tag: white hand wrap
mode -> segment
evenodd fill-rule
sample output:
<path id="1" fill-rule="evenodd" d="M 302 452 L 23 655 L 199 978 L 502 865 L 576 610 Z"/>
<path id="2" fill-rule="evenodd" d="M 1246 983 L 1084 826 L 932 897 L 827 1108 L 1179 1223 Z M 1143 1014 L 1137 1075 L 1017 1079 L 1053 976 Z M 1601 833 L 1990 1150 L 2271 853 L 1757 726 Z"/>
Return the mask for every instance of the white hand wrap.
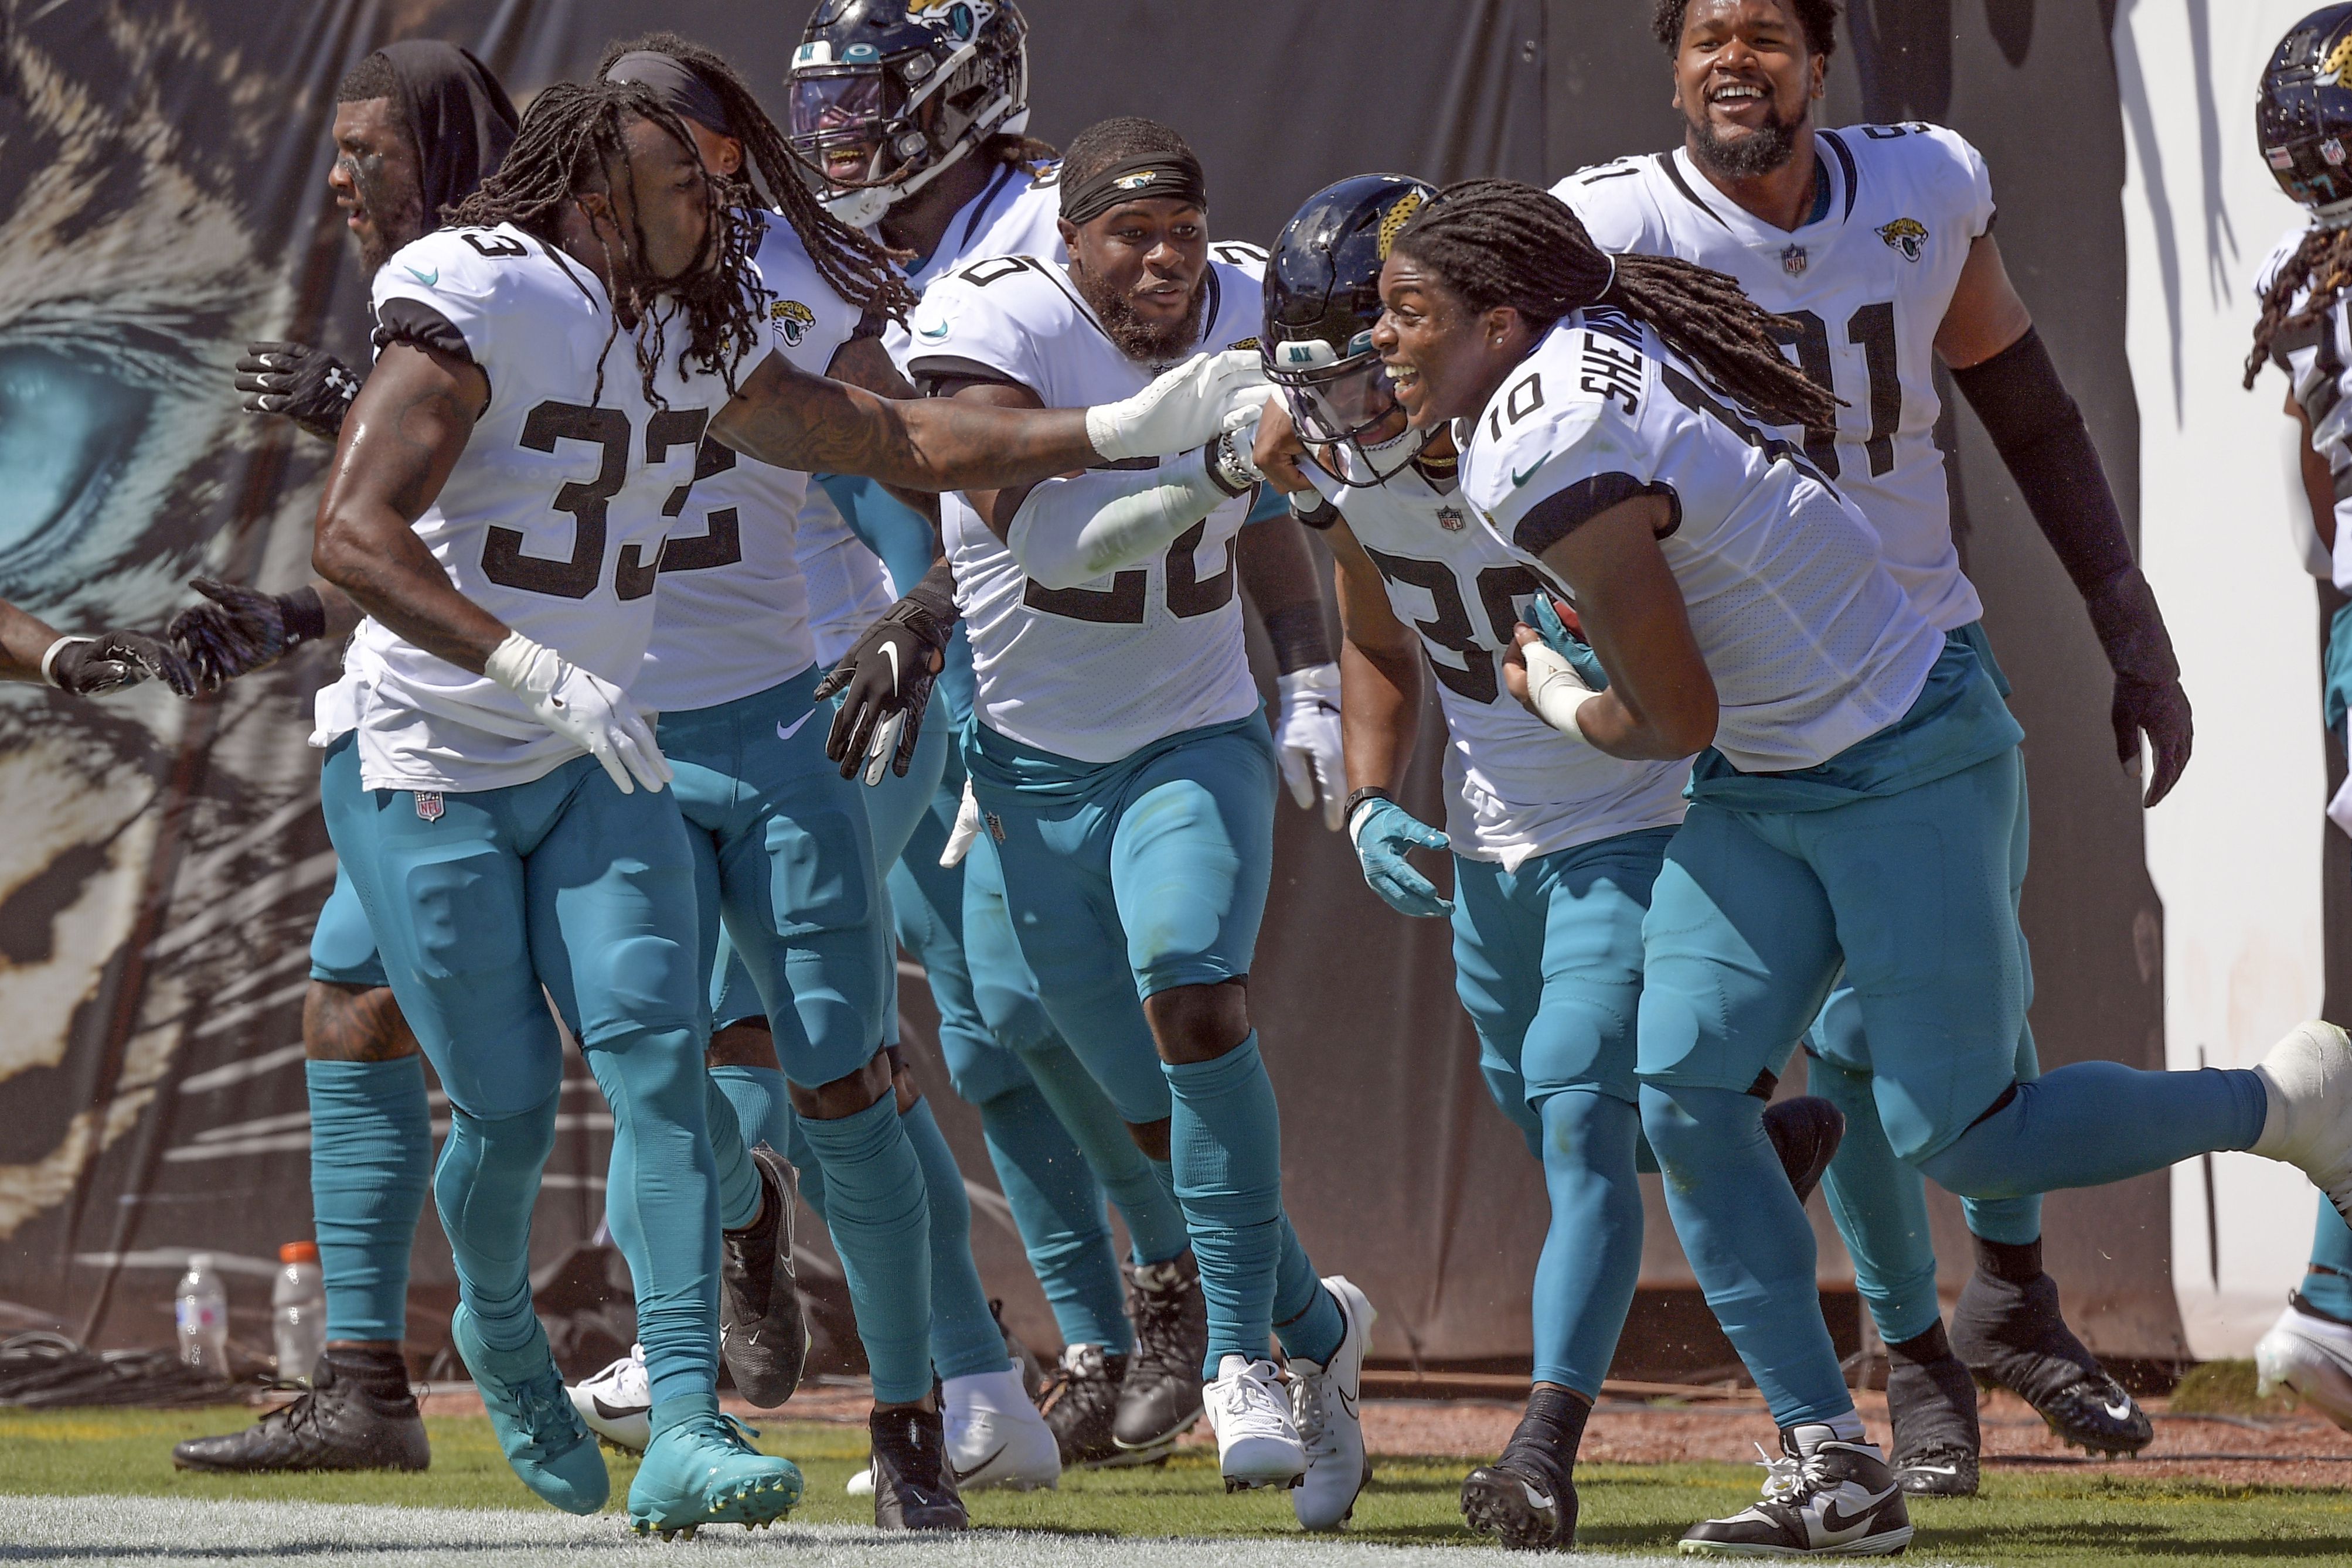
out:
<path id="1" fill-rule="evenodd" d="M 1529 643 L 1522 651 L 1528 672 L 1530 703 L 1538 716 L 1564 735 L 1590 745 L 1577 719 L 1578 709 L 1601 695 L 1588 687 L 1565 657 L 1542 643 Z"/>
<path id="2" fill-rule="evenodd" d="M 1104 460 L 1115 462 L 1142 456 L 1167 456 L 1201 447 L 1254 419 L 1266 399 L 1266 383 L 1262 359 L 1255 349 L 1201 354 L 1161 375 L 1139 392 L 1118 402 L 1090 407 L 1085 413 L 1088 439 Z"/>
<path id="3" fill-rule="evenodd" d="M 1072 480 L 1047 480 L 1030 489 L 1006 531 L 1007 547 L 1028 578 L 1049 590 L 1073 587 L 1152 558 L 1231 497 L 1210 473 L 1206 450 L 1193 450 L 1152 470 L 1097 472 Z"/>
<path id="4" fill-rule="evenodd" d="M 50 644 L 44 653 L 38 668 L 42 681 L 52 687 L 60 686 L 54 674 L 55 662 L 62 652 L 72 644 L 94 643 L 97 639 L 87 636 L 68 634 L 59 637 Z"/>
<path id="5" fill-rule="evenodd" d="M 518 695 L 540 723 L 595 758 L 623 794 L 633 793 L 636 784 L 657 792 L 673 778 L 649 728 L 621 688 L 564 660 L 560 654 L 512 631 L 486 660 L 484 674 Z"/>

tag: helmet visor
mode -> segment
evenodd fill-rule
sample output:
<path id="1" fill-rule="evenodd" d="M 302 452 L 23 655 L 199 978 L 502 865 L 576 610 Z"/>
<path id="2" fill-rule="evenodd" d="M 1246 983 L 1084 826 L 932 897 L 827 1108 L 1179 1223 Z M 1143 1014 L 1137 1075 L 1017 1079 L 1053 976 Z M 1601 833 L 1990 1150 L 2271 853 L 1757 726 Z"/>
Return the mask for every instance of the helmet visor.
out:
<path id="1" fill-rule="evenodd" d="M 1402 423 L 1402 413 L 1386 368 L 1377 357 L 1366 355 L 1306 374 L 1279 375 L 1276 379 L 1283 387 L 1295 425 L 1303 440 L 1316 444 L 1367 439 L 1377 444 L 1395 433 L 1380 428 L 1389 423 Z"/>
<path id="2" fill-rule="evenodd" d="M 887 79 L 878 66 L 819 73 L 795 74 L 791 80 L 790 136 L 802 155 L 823 169 L 831 185 L 845 188 L 873 182 L 887 172 L 882 167 L 896 117 Z"/>

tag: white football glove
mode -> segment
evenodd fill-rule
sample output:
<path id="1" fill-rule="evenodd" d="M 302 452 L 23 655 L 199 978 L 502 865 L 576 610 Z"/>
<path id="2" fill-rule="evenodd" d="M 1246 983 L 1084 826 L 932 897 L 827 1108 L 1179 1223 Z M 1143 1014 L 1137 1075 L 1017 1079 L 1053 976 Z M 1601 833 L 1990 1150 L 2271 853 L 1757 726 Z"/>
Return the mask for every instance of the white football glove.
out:
<path id="1" fill-rule="evenodd" d="M 1340 674 L 1337 664 L 1309 665 L 1277 678 L 1281 706 L 1276 735 L 1282 773 L 1298 807 L 1312 809 L 1319 789 L 1326 827 L 1336 831 L 1342 827 L 1341 814 L 1347 791 L 1339 704 Z"/>
<path id="2" fill-rule="evenodd" d="M 672 772 L 658 749 L 652 733 L 621 688 L 578 666 L 518 632 L 511 632 L 486 660 L 485 674 L 520 697 L 541 724 L 593 756 L 623 794 L 633 793 L 637 783 L 655 792 L 670 783 Z"/>
<path id="3" fill-rule="evenodd" d="M 940 858 L 940 864 L 944 868 L 951 868 L 961 863 L 982 831 L 982 815 L 971 780 L 967 778 L 963 785 L 958 813 Z"/>
<path id="4" fill-rule="evenodd" d="M 1106 462 L 1146 456 L 1170 456 L 1205 445 L 1255 420 L 1265 402 L 1267 384 L 1260 354 L 1253 349 L 1199 354 L 1159 377 L 1140 392 L 1121 402 L 1090 407 L 1085 413 L 1088 439 Z"/>

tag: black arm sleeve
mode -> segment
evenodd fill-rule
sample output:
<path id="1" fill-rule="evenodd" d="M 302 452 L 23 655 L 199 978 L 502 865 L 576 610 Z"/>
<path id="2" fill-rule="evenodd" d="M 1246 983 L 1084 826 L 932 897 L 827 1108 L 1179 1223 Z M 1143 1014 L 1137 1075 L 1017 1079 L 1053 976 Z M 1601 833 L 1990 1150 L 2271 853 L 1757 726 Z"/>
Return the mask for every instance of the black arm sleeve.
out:
<path id="1" fill-rule="evenodd" d="M 1953 371 L 1953 379 L 1984 425 L 2034 519 L 2079 591 L 2087 598 L 2097 587 L 2135 563 L 2112 490 L 2078 407 L 2065 389 L 2037 329 L 2030 329 L 2018 341 L 1979 365 Z"/>

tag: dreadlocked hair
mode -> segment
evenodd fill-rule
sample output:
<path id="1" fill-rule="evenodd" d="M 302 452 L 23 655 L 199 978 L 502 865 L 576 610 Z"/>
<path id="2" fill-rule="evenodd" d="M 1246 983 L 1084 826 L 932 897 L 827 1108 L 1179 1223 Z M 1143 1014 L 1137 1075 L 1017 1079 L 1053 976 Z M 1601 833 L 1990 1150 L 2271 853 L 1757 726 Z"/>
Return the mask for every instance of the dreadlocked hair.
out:
<path id="1" fill-rule="evenodd" d="M 624 54 L 645 51 L 668 55 L 696 73 L 710 89 L 726 113 L 729 132 L 743 142 L 748 165 L 746 181 L 761 205 L 784 214 L 825 283 L 846 302 L 862 311 L 879 311 L 902 323 L 919 298 L 892 264 L 890 253 L 869 235 L 839 221 L 817 199 L 787 141 L 737 71 L 718 54 L 673 32 L 658 31 L 609 46 L 594 74 L 600 81 Z"/>
<path id="2" fill-rule="evenodd" d="M 2273 343 L 2283 334 L 2319 324 L 2352 287 L 2352 228 L 2315 226 L 2306 231 L 2297 247 L 2263 291 L 2252 349 L 2244 364 L 2242 387 L 2252 390 L 2271 353 Z M 2308 287 L 2309 294 L 2297 309 L 2294 300 Z"/>
<path id="3" fill-rule="evenodd" d="M 1836 43 L 1835 26 L 1838 16 L 1837 0 L 1782 0 L 1804 34 L 1808 53 L 1826 58 L 1833 54 Z M 1654 0 L 1652 19 L 1653 37 L 1670 55 L 1679 52 L 1689 0 Z"/>
<path id="4" fill-rule="evenodd" d="M 1763 312 L 1729 276 L 1683 260 L 1626 254 L 1612 257 L 1596 246 L 1570 206 L 1539 188 L 1508 180 L 1478 179 L 1449 185 L 1409 220 L 1395 236 L 1391 252 L 1407 252 L 1436 271 L 1474 313 L 1509 306 L 1541 334 L 1571 310 L 1605 302 L 1648 324 L 1665 344 L 1727 392 L 1774 423 L 1834 424 L 1839 402 L 1783 357 L 1774 329 L 1795 331 L 1794 324 Z"/>
<path id="5" fill-rule="evenodd" d="M 627 225 L 617 225 L 618 251 L 605 245 L 613 318 L 591 402 L 602 401 L 605 359 L 628 319 L 645 394 L 656 408 L 668 406 L 656 386 L 672 324 L 683 324 L 688 340 L 678 358 L 720 378 L 732 394 L 736 367 L 763 337 L 767 296 L 751 260 L 750 230 L 735 214 L 734 189 L 706 175 L 708 212 L 715 231 L 717 261 L 665 282 L 645 271 L 646 235 L 633 203 Z M 682 120 L 645 87 L 599 81 L 590 84 L 562 82 L 535 96 L 499 168 L 450 213 L 452 225 L 489 227 L 508 222 L 554 246 L 562 210 L 584 194 L 610 193 L 627 179 L 632 163 L 625 131 L 631 118 L 652 122 L 695 157 L 695 142 Z"/>

